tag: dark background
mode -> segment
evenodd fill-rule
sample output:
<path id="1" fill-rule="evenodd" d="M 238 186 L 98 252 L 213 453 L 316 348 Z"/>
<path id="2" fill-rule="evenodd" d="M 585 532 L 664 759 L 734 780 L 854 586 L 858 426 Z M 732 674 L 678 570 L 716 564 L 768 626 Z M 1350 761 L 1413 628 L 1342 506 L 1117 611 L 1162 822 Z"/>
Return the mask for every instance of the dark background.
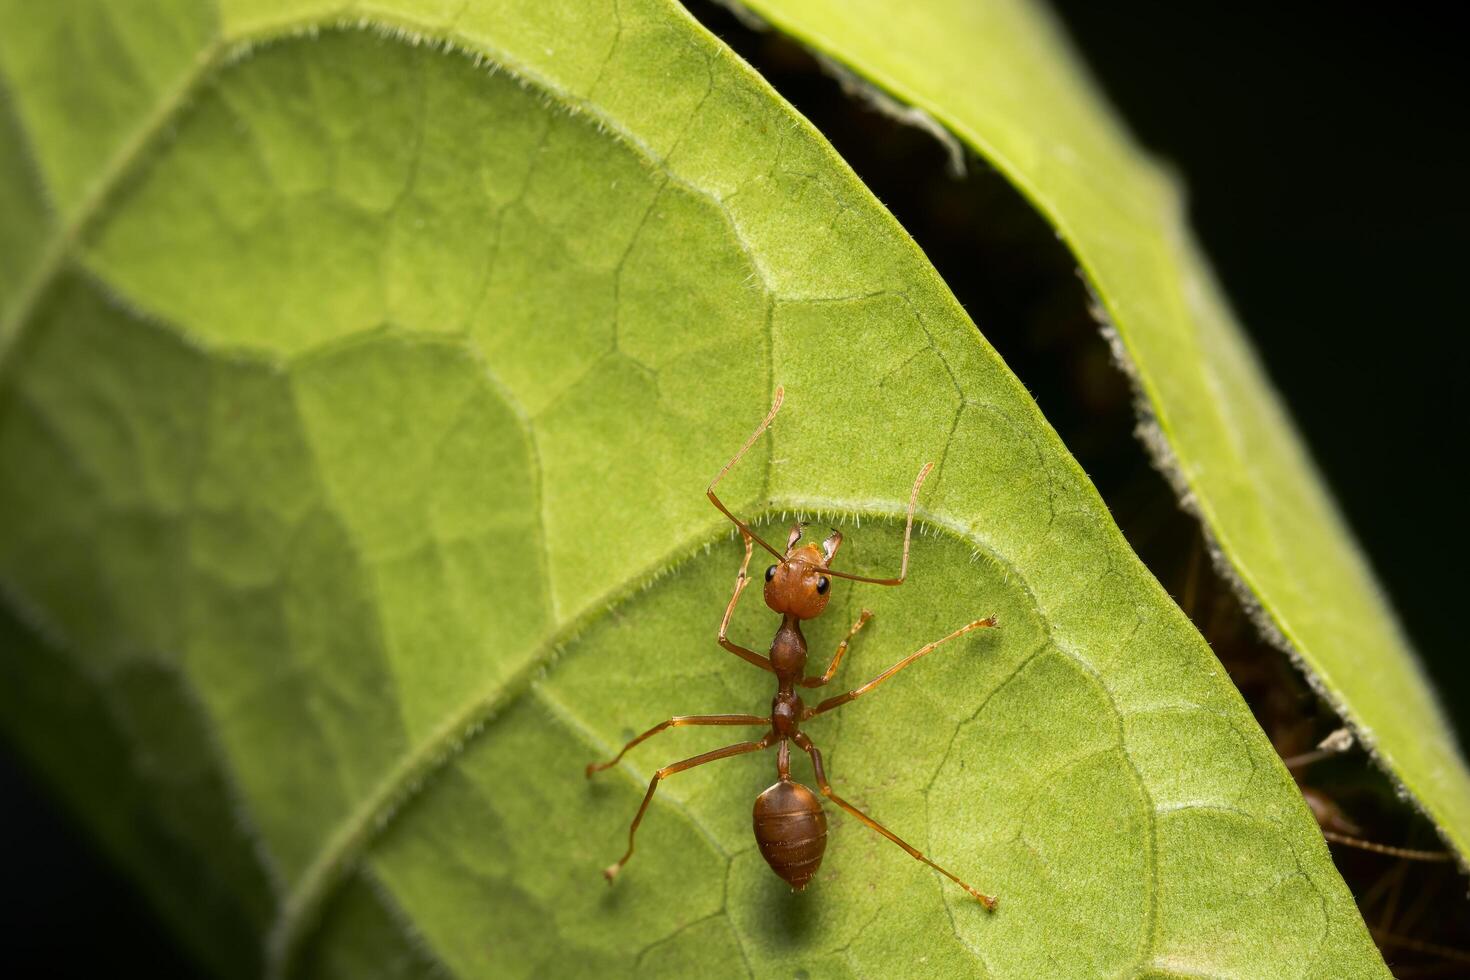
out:
<path id="1" fill-rule="evenodd" d="M 1191 218 L 1220 279 L 1297 422 L 1464 736 L 1470 729 L 1470 669 L 1458 620 L 1467 536 L 1460 510 L 1467 494 L 1453 473 L 1464 445 L 1467 275 L 1463 230 L 1470 221 L 1470 197 L 1465 190 L 1466 100 L 1460 26 L 1448 7 L 1297 3 L 1052 0 L 1086 61 L 1139 140 L 1178 171 L 1189 189 Z M 6 887 L 0 900 L 0 974 L 24 964 L 56 976 L 141 969 L 159 977 L 187 972 L 189 965 L 135 893 L 50 799 L 34 777 L 0 748 L 0 839 L 6 848 Z"/>
<path id="2" fill-rule="evenodd" d="M 1052 0 L 1104 90 L 1143 144 L 1178 170 L 1188 189 L 1191 220 L 1231 301 L 1427 667 L 1466 744 L 1470 733 L 1470 663 L 1459 617 L 1466 579 L 1459 560 L 1470 544 L 1461 515 L 1467 493 L 1452 471 L 1465 450 L 1468 276 L 1467 99 L 1463 26 L 1449 6 L 1287 3 Z"/>

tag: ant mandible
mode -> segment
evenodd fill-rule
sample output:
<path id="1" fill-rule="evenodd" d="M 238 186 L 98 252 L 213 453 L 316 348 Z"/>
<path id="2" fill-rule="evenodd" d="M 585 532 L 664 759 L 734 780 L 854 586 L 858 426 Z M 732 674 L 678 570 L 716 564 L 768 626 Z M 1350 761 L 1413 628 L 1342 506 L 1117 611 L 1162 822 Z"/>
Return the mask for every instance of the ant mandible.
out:
<path id="1" fill-rule="evenodd" d="M 673 717 L 636 736 L 609 762 L 587 765 L 587 777 L 616 764 L 628 751 L 659 732 L 682 726 L 770 726 L 761 739 L 727 746 L 658 769 L 630 826 L 628 849 L 620 860 L 603 871 L 610 883 L 633 854 L 635 833 L 662 779 L 710 762 L 777 746 L 777 782 L 759 795 L 754 805 L 753 822 L 759 850 L 774 872 L 798 891 L 804 889 L 819 869 L 826 844 L 826 819 L 820 802 L 810 789 L 790 778 L 790 742 L 810 755 L 818 787 L 828 799 L 920 861 L 950 878 L 992 911 L 998 902 L 955 876 L 838 795 L 827 780 L 821 753 L 799 724 L 862 697 L 908 665 L 943 644 L 979 628 L 996 626 L 995 616 L 977 619 L 908 655 L 864 685 L 806 708 L 794 687 L 821 688 L 833 678 L 854 636 L 873 615 L 864 609 L 821 676 L 805 676 L 808 648 L 799 623 L 819 616 L 829 603 L 830 577 L 884 586 L 899 586 L 906 578 L 913 518 L 918 492 L 934 464 L 924 464 L 912 486 L 899 576 L 888 580 L 839 572 L 830 567 L 843 538 L 836 530 L 820 544 L 797 547 L 804 527 L 799 523 L 792 526 L 785 551 L 780 553 L 726 508 L 715 493 L 716 486 L 771 424 L 783 402 L 783 389 L 777 389 L 772 407 L 763 421 L 705 491 L 711 503 L 738 527 L 744 542 L 744 559 L 718 632 L 718 644 L 728 651 L 775 675 L 778 685 L 769 716 L 742 714 Z M 735 606 L 750 580 L 747 573 L 755 543 L 778 559 L 765 572 L 764 600 L 769 608 L 783 616 L 766 657 L 726 638 Z"/>

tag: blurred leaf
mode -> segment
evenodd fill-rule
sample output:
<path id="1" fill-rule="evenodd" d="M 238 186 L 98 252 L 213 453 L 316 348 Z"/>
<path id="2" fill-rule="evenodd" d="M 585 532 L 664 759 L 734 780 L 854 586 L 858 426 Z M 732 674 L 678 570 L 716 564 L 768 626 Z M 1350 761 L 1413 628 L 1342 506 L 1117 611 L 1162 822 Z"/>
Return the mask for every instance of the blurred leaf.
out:
<path id="1" fill-rule="evenodd" d="M 123 17 L 114 5 L 77 1 L 3 7 L 0 71 L 7 87 L 4 201 L 45 191 L 51 212 L 29 205 L 38 234 L 5 236 L 0 421 L 0 580 L 7 610 L 0 719 L 219 973 L 298 968 L 303 975 L 574 975 L 791 973 L 1383 975 L 1383 966 L 1298 793 L 1206 645 L 1126 546 L 1085 477 L 911 242 L 813 131 L 715 40 L 666 3 L 450 5 L 388 0 L 351 12 L 301 2 L 162 8 Z M 729 484 L 731 503 L 774 524 L 796 510 L 845 527 L 847 568 L 892 570 L 912 473 L 932 458 L 911 582 L 896 590 L 838 584 L 831 614 L 808 631 L 822 658 L 865 604 L 877 612 L 840 675 L 852 684 L 978 614 L 997 613 L 1003 624 L 940 650 L 875 695 L 811 726 L 840 792 L 1003 902 L 995 915 L 855 822 L 835 814 L 829 856 L 815 887 L 795 897 L 761 863 L 749 834 L 750 801 L 774 775 L 769 755 L 698 769 L 668 781 L 642 827 L 639 853 L 612 890 L 601 884 L 653 767 L 730 739 L 716 730 L 669 733 L 591 784 L 581 768 L 668 714 L 762 709 L 771 683 L 713 645 L 740 549 L 700 490 L 763 412 L 779 380 L 789 409 Z M 759 646 L 773 619 L 751 599 L 736 617 L 735 636 Z"/>

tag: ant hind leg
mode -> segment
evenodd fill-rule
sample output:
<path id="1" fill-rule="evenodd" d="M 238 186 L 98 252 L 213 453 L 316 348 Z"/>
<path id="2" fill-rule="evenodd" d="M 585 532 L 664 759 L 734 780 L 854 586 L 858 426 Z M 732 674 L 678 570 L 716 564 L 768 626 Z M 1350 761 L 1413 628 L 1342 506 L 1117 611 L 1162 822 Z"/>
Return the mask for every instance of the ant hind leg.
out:
<path id="1" fill-rule="evenodd" d="M 999 901 L 995 897 L 982 893 L 930 859 L 863 812 L 837 795 L 826 778 L 820 751 L 805 734 L 798 734 L 793 738 L 797 745 L 808 753 L 812 760 L 816 780 L 822 793 L 834 803 L 855 817 L 867 826 L 899 846 L 911 856 L 941 873 L 959 885 L 984 905 L 987 910 L 994 911 Z"/>
<path id="2" fill-rule="evenodd" d="M 611 883 L 620 870 L 633 855 L 636 831 L 661 781 L 668 776 L 710 762 L 764 749 L 772 745 L 772 738 L 770 734 L 758 741 L 739 743 L 718 749 L 669 765 L 656 771 L 650 782 L 647 792 L 630 826 L 627 851 L 618 861 L 604 870 L 604 876 Z"/>

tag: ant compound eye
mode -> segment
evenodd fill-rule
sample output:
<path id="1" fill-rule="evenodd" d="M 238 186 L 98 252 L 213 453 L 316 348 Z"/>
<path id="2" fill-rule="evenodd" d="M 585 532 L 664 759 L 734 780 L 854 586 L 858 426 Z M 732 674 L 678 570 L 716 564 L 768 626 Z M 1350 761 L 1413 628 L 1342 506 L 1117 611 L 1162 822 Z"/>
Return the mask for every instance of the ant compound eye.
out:
<path id="1" fill-rule="evenodd" d="M 816 590 L 819 595 L 826 595 L 830 587 L 830 582 L 828 578 L 824 576 L 818 578 L 816 586 Z"/>
<path id="2" fill-rule="evenodd" d="M 773 580 L 777 569 L 777 566 L 773 564 L 766 569 L 765 574 L 765 581 L 769 583 Z"/>

